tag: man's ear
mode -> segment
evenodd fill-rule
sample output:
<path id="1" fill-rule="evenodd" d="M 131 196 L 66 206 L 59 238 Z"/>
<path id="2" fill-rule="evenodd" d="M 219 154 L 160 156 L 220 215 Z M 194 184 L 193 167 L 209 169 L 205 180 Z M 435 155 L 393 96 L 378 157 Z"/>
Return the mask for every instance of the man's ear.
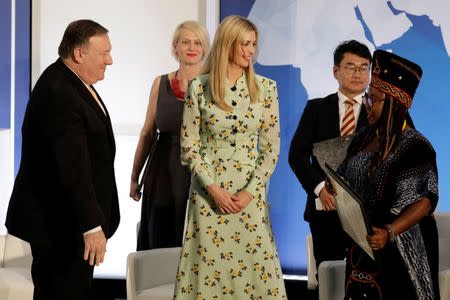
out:
<path id="1" fill-rule="evenodd" d="M 78 47 L 74 49 L 72 55 L 73 60 L 77 63 L 81 63 L 83 62 L 83 58 L 82 49 L 79 47 Z"/>
<path id="2" fill-rule="evenodd" d="M 336 80 L 337 78 L 338 66 L 334 65 L 332 71 L 333 69 L 333 75 Z"/>

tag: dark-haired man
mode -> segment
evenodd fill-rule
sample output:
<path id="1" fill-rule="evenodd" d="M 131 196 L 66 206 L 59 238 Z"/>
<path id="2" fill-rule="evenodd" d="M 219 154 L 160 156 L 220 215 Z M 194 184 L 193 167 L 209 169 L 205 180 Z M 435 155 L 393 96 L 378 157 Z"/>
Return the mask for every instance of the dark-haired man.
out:
<path id="1" fill-rule="evenodd" d="M 371 54 L 367 46 L 351 39 L 340 44 L 334 51 L 334 59 L 333 74 L 339 85 L 338 91 L 323 98 L 312 99 L 307 102 L 291 144 L 289 154 L 289 164 L 307 193 L 307 201 L 304 216 L 305 221 L 309 222 L 312 235 L 314 252 L 317 268 L 322 261 L 343 259 L 345 255 L 345 236 L 338 218 L 333 197 L 324 186 L 325 173 L 320 167 L 316 158 L 312 153 L 314 143 L 354 133 L 354 131 L 367 123 L 366 113 L 362 107 L 362 99 L 369 81 Z"/>
<path id="2" fill-rule="evenodd" d="M 79 20 L 71 23 L 66 29 L 58 50 L 60 58 L 43 72 L 32 91 L 27 107 L 22 128 L 23 137 L 21 162 L 8 208 L 6 224 L 9 233 L 30 243 L 33 259 L 31 272 L 34 285 L 34 299 L 90 299 L 93 267 L 103 262 L 106 249 L 106 241 L 117 229 L 120 217 L 114 170 L 115 143 L 109 115 L 103 102 L 92 85 L 103 79 L 106 67 L 112 64 L 111 47 L 107 29 L 92 20 Z"/>

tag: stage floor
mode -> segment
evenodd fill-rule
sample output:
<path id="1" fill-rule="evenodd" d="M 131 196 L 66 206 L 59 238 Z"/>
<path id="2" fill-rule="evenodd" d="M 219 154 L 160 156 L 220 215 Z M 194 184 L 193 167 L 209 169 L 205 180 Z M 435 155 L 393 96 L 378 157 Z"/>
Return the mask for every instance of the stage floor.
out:
<path id="1" fill-rule="evenodd" d="M 93 300 L 126 300 L 126 281 L 118 279 L 94 279 L 93 286 Z M 295 300 L 314 300 L 318 299 L 312 291 L 308 291 L 307 288 L 306 281 L 302 280 L 285 280 L 285 285 L 288 299 Z"/>

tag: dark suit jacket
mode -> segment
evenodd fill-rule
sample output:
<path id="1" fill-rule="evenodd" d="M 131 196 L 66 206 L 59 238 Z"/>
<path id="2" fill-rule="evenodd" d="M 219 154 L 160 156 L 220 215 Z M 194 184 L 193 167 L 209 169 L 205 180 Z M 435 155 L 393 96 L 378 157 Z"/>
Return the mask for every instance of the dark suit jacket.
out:
<path id="1" fill-rule="evenodd" d="M 120 216 L 114 170 L 115 142 L 109 116 L 103 112 L 84 84 L 59 58 L 44 71 L 33 89 L 26 111 L 22 128 L 22 153 L 20 167 L 15 182 L 8 209 L 6 223 L 8 232 L 37 246 L 48 247 L 76 239 L 82 240 L 82 233 L 101 225 L 108 239 L 118 227 Z"/>
<path id="2" fill-rule="evenodd" d="M 313 143 L 322 141 L 340 136 L 338 96 L 336 92 L 324 98 L 320 98 L 309 100 L 306 105 L 291 143 L 289 154 L 289 164 L 306 192 L 308 197 L 304 214 L 304 218 L 307 222 L 315 212 L 315 199 L 314 188 L 327 177 L 324 172 L 320 167 L 316 159 L 312 154 Z M 365 109 L 361 108 L 356 130 L 367 124 L 367 118 Z"/>

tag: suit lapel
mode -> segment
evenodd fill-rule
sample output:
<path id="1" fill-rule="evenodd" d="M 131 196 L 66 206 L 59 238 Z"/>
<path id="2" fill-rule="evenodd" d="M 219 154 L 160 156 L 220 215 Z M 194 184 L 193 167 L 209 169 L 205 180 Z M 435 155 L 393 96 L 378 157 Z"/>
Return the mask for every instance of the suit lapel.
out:
<path id="1" fill-rule="evenodd" d="M 332 131 L 333 136 L 340 136 L 340 131 L 339 110 L 339 106 L 337 93 L 331 95 L 327 102 L 327 108 L 328 114 L 326 117 L 330 122 L 331 126 L 330 127 L 330 131 Z"/>
<path id="2" fill-rule="evenodd" d="M 103 111 L 92 94 L 90 92 L 86 86 L 78 76 L 69 68 L 65 65 L 60 57 L 57 61 L 64 70 L 66 75 L 67 75 L 77 89 L 81 99 L 87 103 L 95 112 L 96 115 L 106 124 L 110 141 L 115 152 L 115 142 L 112 127 L 109 116 L 109 114 L 101 98 L 93 86 L 91 86 L 93 90 L 96 94 L 100 102 L 105 110 L 105 113 Z"/>
<path id="3" fill-rule="evenodd" d="M 97 103 L 95 99 L 88 89 L 82 81 L 70 68 L 66 66 L 62 60 L 63 59 L 58 59 L 58 61 L 57 61 L 64 70 L 65 73 L 72 83 L 77 90 L 80 97 L 81 98 L 92 108 L 93 108 L 96 113 L 102 120 L 106 121 L 107 116 L 102 110 Z"/>
<path id="4" fill-rule="evenodd" d="M 358 131 L 362 128 L 366 126 L 368 123 L 367 119 L 367 115 L 365 107 L 361 104 L 362 105 L 358 119 L 356 129 L 356 131 Z"/>
<path id="5" fill-rule="evenodd" d="M 99 108 L 103 116 L 104 116 L 109 119 L 109 114 L 107 110 L 105 105 L 100 96 L 92 84 L 90 87 L 96 95 L 98 100 L 100 103 L 100 105 L 97 101 L 91 94 L 92 97 L 91 97 L 94 101 L 96 105 L 97 108 Z M 104 111 L 102 109 L 100 106 L 101 105 L 103 107 Z"/>
<path id="6" fill-rule="evenodd" d="M 95 99 L 92 100 L 94 100 L 97 107 L 101 112 L 107 124 L 108 132 L 110 139 L 115 151 L 115 141 L 112 126 L 110 118 L 109 113 L 102 99 L 93 86 L 91 86 L 91 87 L 97 96 L 99 101 L 103 107 L 104 111 L 100 108 Z"/>
<path id="7" fill-rule="evenodd" d="M 81 84 L 78 88 L 82 96 L 83 100 L 87 102 L 88 105 L 94 109 L 96 113 L 102 120 L 107 121 L 108 114 L 107 113 L 106 108 L 101 100 L 98 94 L 92 86 L 91 86 L 102 104 L 104 109 L 105 109 L 105 113 L 103 111 L 92 94 L 90 92 L 83 82 L 79 79 L 81 83 Z"/>

